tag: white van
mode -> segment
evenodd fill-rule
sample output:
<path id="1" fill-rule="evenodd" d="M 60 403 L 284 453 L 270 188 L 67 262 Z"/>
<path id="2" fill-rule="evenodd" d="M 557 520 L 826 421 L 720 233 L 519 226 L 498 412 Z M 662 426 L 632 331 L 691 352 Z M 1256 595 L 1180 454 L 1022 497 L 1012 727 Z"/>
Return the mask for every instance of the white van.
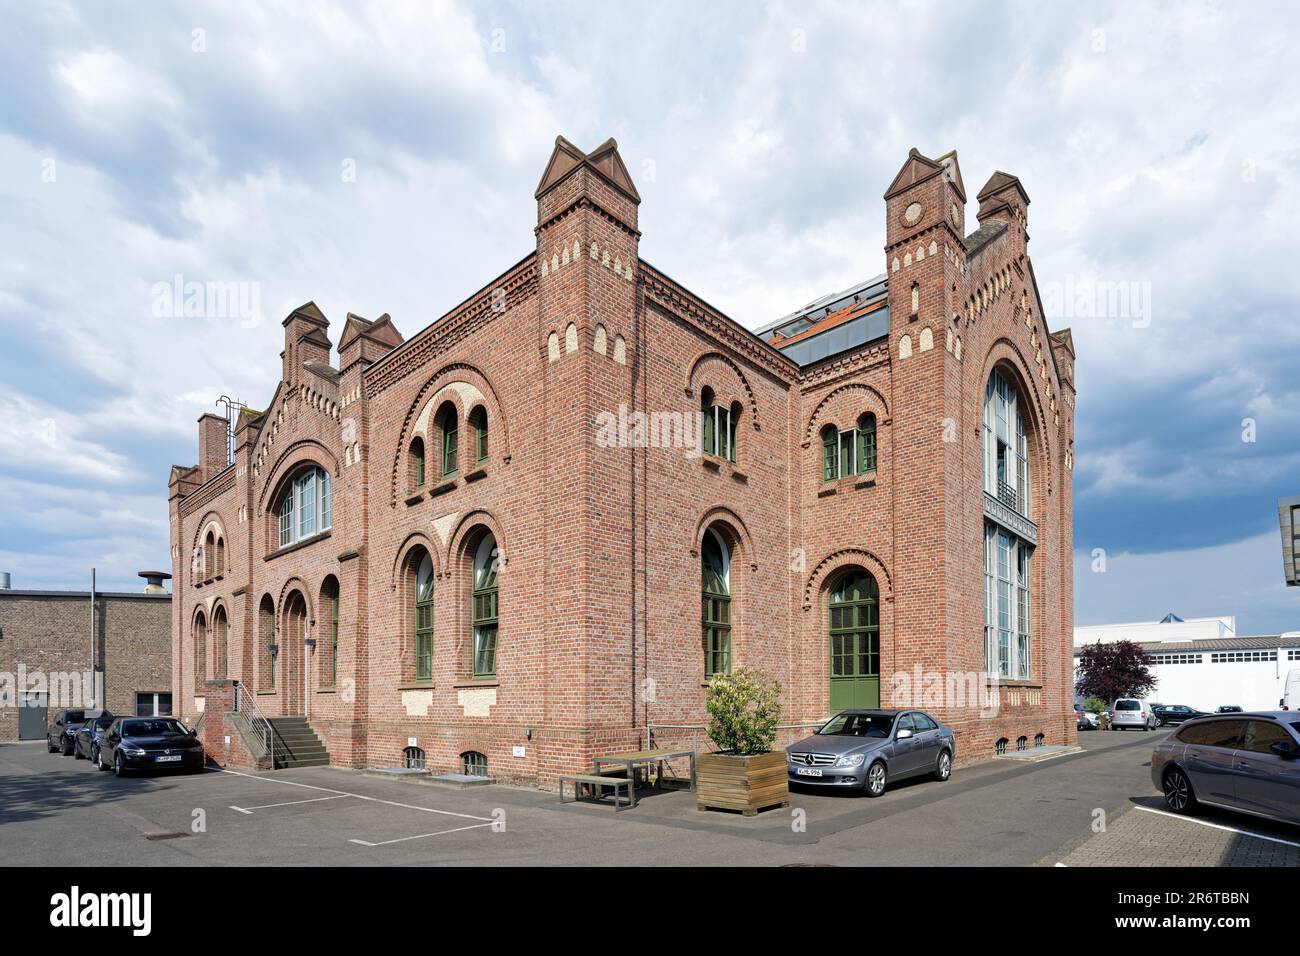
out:
<path id="1" fill-rule="evenodd" d="M 1292 668 L 1288 674 L 1284 686 L 1284 695 L 1281 701 L 1281 709 L 1293 711 L 1300 710 L 1300 668 Z"/>

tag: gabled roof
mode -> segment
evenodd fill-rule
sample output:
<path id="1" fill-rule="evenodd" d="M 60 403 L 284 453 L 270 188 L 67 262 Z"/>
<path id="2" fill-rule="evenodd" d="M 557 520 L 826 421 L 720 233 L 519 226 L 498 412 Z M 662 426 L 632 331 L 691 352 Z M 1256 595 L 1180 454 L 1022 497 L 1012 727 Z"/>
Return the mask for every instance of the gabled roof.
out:
<path id="1" fill-rule="evenodd" d="M 1072 337 L 1071 329 L 1067 328 L 1050 333 L 1049 336 L 1054 345 L 1058 345 L 1067 350 L 1069 355 L 1073 357 L 1075 353 Z"/>
<path id="2" fill-rule="evenodd" d="M 562 136 L 557 136 L 555 147 L 535 194 L 535 198 L 539 198 L 580 167 L 585 166 L 639 205 L 640 197 L 618 152 L 616 140 L 609 138 L 589 154 L 585 153 Z"/>
<path id="3" fill-rule="evenodd" d="M 996 170 L 977 195 L 977 201 L 983 202 L 987 198 L 1003 192 L 1008 188 L 1014 187 L 1019 193 L 1026 206 L 1030 200 L 1020 181 L 1016 176 L 1002 171 Z"/>
<path id="4" fill-rule="evenodd" d="M 323 327 L 328 327 L 328 320 L 313 301 L 308 301 L 291 312 L 281 324 L 286 325 L 296 317 L 305 319 Z"/>
<path id="5" fill-rule="evenodd" d="M 389 314 L 385 313 L 375 320 L 371 321 L 349 312 L 339 344 L 340 351 L 347 347 L 359 336 L 364 336 L 381 345 L 391 348 L 402 343 L 404 339 L 393 325 Z"/>
<path id="6" fill-rule="evenodd" d="M 943 173 L 945 166 L 922 155 L 914 146 L 910 151 L 907 159 L 883 196 L 886 200 L 918 184 Z"/>

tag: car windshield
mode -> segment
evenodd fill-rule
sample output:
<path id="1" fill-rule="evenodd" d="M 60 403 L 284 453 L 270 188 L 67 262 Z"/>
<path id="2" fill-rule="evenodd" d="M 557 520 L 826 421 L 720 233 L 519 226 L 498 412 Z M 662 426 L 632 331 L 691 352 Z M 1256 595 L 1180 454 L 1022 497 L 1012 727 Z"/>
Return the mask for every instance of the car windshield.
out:
<path id="1" fill-rule="evenodd" d="M 1116 711 L 1132 711 L 1141 709 L 1138 701 L 1132 700 L 1121 700 L 1116 703 Z"/>
<path id="2" fill-rule="evenodd" d="M 128 721 L 124 723 L 122 732 L 125 737 L 140 736 L 184 736 L 188 734 L 187 729 L 178 721 L 174 719 L 145 719 Z"/>
<path id="3" fill-rule="evenodd" d="M 862 713 L 842 713 L 833 718 L 817 731 L 817 735 L 830 736 L 852 736 L 876 738 L 887 738 L 893 725 L 893 716 L 888 714 Z"/>
<path id="4" fill-rule="evenodd" d="M 93 725 L 95 728 L 102 729 L 106 729 L 111 726 L 115 718 L 111 716 L 104 716 L 94 720 Z"/>

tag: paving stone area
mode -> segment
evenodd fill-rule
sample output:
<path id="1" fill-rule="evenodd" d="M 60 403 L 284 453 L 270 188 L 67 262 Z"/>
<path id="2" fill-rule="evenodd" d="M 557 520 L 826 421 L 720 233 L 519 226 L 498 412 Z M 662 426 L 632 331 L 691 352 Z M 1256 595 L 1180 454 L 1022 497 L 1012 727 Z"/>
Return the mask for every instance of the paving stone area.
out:
<path id="1" fill-rule="evenodd" d="M 1110 822 L 1105 832 L 1091 837 L 1058 860 L 1068 866 L 1147 867 L 1173 866 L 1186 867 L 1300 867 L 1300 828 L 1291 828 L 1294 832 L 1282 835 L 1273 825 L 1248 818 L 1232 819 L 1227 815 L 1216 815 L 1213 819 L 1181 818 L 1134 808 Z M 1291 845 L 1276 841 L 1289 839 Z"/>

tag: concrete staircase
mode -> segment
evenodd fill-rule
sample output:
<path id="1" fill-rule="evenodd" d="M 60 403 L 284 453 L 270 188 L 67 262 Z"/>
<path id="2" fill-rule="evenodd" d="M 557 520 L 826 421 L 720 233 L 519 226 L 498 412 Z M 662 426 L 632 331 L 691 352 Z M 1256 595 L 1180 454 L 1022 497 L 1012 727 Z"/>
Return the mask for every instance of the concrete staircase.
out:
<path id="1" fill-rule="evenodd" d="M 274 768 L 279 769 L 330 765 L 329 755 L 323 742 L 309 725 L 306 716 L 269 717 L 274 739 Z"/>

